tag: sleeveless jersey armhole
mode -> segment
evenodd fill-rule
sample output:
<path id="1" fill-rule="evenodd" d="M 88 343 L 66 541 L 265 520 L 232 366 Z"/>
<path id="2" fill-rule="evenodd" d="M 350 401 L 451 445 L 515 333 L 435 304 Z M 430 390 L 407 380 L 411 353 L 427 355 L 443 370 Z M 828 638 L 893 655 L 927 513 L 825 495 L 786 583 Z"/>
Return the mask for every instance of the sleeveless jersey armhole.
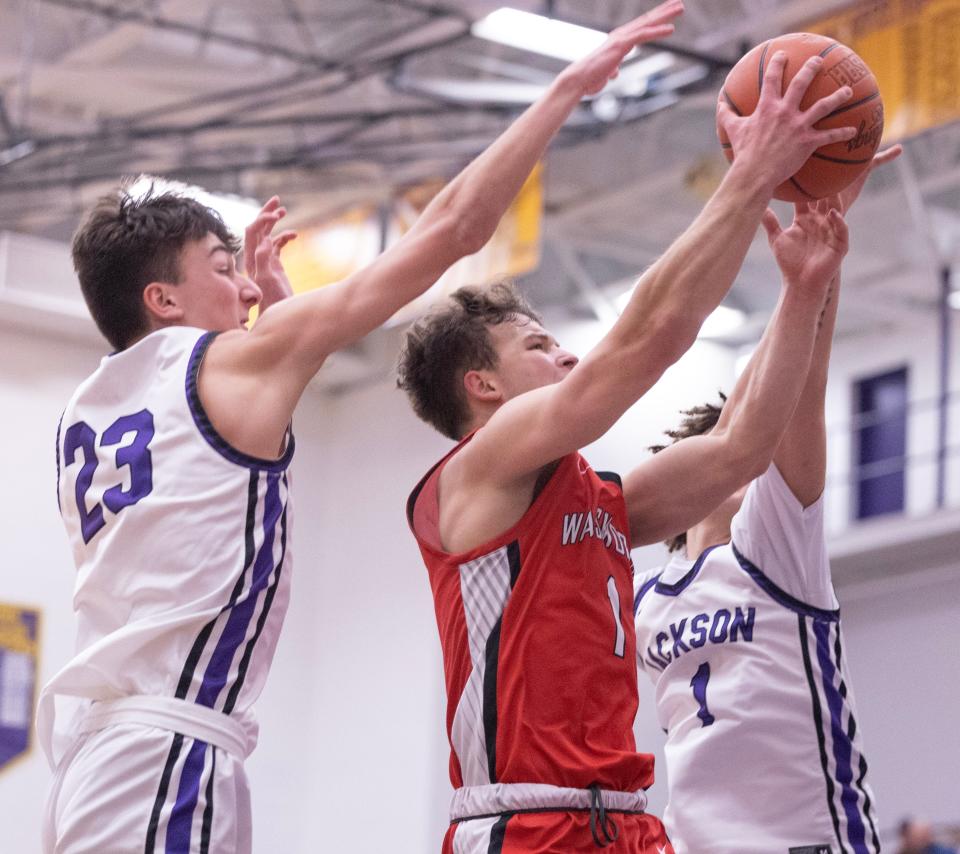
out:
<path id="1" fill-rule="evenodd" d="M 287 432 L 286 446 L 283 453 L 278 459 L 272 460 L 256 457 L 245 453 L 235 448 L 220 435 L 214 427 L 202 404 L 199 392 L 199 376 L 205 354 L 219 332 L 206 332 L 197 340 L 188 362 L 185 380 L 185 391 L 188 405 L 196 427 L 205 440 L 216 452 L 229 461 L 243 467 L 277 473 L 286 470 L 293 456 L 295 445 L 292 429 L 288 427 Z"/>

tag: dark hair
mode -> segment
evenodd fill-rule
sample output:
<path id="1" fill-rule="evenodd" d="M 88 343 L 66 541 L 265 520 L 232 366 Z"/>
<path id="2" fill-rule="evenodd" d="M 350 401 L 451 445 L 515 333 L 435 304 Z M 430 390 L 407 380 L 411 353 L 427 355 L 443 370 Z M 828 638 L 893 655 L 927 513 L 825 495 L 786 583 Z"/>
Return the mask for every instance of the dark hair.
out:
<path id="1" fill-rule="evenodd" d="M 468 370 L 496 368 L 497 356 L 487 328 L 522 316 L 540 322 L 540 318 L 510 282 L 500 282 L 488 287 L 466 286 L 455 291 L 446 302 L 418 321 L 407 331 L 398 363 L 398 387 L 406 392 L 417 415 L 447 437 L 456 440 L 461 439 L 470 415 L 462 380 Z"/>
<path id="2" fill-rule="evenodd" d="M 73 262 L 88 309 L 101 332 L 115 349 L 122 350 L 148 330 L 148 321 L 142 298 L 144 287 L 155 281 L 177 284 L 180 280 L 179 256 L 185 244 L 213 233 L 233 252 L 240 245 L 216 211 L 195 200 L 173 192 L 155 193 L 152 187 L 143 196 L 133 196 L 126 187 L 120 187 L 99 200 L 74 236 L 72 248 Z"/>
<path id="3" fill-rule="evenodd" d="M 683 418 L 676 429 L 664 431 L 665 435 L 671 438 L 673 444 L 684 439 L 705 434 L 715 427 L 720 417 L 723 407 L 727 400 L 727 396 L 722 392 L 718 392 L 720 399 L 719 405 L 709 403 L 692 407 L 686 410 L 681 410 Z M 673 552 L 685 548 L 687 536 L 685 531 L 665 541 L 669 551 Z M 670 446 L 668 445 L 655 445 L 647 448 L 655 454 Z"/>

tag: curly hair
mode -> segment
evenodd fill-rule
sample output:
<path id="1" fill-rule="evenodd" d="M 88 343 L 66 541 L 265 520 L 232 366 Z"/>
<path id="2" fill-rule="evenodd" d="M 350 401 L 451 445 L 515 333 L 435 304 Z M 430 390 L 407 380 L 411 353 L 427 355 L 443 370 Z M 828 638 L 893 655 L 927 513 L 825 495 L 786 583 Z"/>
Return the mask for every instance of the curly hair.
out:
<path id="1" fill-rule="evenodd" d="M 719 405 L 708 403 L 696 406 L 686 410 L 680 410 L 683 417 L 678 428 L 663 431 L 672 441 L 668 444 L 650 446 L 648 450 L 656 454 L 673 444 L 684 439 L 705 434 L 715 427 L 719 419 L 727 399 L 726 395 L 722 392 L 718 392 L 720 399 Z M 686 532 L 682 532 L 664 542 L 670 553 L 685 548 L 686 544 Z"/>
<path id="2" fill-rule="evenodd" d="M 461 439 L 471 418 L 462 379 L 468 371 L 495 368 L 497 356 L 487 328 L 524 316 L 540 323 L 540 318 L 511 282 L 499 282 L 489 287 L 466 286 L 455 291 L 445 303 L 419 320 L 407 331 L 397 366 L 397 386 L 406 392 L 417 415 L 447 437 L 456 440 Z"/>
<path id="3" fill-rule="evenodd" d="M 101 332 L 114 348 L 121 351 L 148 330 L 148 319 L 141 299 L 144 288 L 153 281 L 176 284 L 180 281 L 179 256 L 185 245 L 213 233 L 234 253 L 239 247 L 239 241 L 229 230 L 217 212 L 197 201 L 174 192 L 155 193 L 152 187 L 145 195 L 132 196 L 127 187 L 121 187 L 99 199 L 73 238 L 72 251 L 73 262 L 88 309 Z"/>

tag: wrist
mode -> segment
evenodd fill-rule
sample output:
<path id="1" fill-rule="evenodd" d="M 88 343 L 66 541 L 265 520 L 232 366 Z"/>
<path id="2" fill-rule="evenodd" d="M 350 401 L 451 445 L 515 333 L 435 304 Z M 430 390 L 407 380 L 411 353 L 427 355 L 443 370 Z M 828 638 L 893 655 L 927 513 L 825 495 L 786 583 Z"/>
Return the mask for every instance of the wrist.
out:
<path id="1" fill-rule="evenodd" d="M 746 159 L 738 159 L 733 161 L 723 182 L 737 188 L 738 192 L 743 194 L 749 202 L 761 205 L 765 208 L 772 198 L 777 185 L 771 175 L 764 174 L 766 170 L 754 168 Z"/>
<path id="2" fill-rule="evenodd" d="M 548 95 L 576 105 L 586 94 L 587 82 L 574 63 L 566 68 L 557 75 L 548 88 Z"/>

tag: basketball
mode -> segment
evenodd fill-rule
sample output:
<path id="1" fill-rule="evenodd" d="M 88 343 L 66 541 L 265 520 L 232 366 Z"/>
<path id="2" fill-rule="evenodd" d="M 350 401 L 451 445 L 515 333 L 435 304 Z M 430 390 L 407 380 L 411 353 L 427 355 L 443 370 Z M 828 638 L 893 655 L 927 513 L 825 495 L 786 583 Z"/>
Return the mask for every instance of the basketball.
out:
<path id="1" fill-rule="evenodd" d="M 813 153 L 797 173 L 777 188 L 773 197 L 786 201 L 796 202 L 820 199 L 838 192 L 854 181 L 869 165 L 880 144 L 884 118 L 883 105 L 875 77 L 867 66 L 852 49 L 828 37 L 807 33 L 793 33 L 769 40 L 753 48 L 731 70 L 724 83 L 721 96 L 738 116 L 751 115 L 757 105 L 768 60 L 778 50 L 785 51 L 788 57 L 783 78 L 784 91 L 806 60 L 815 55 L 823 57 L 824 63 L 803 98 L 800 108 L 805 110 L 818 100 L 846 85 L 854 90 L 850 100 L 817 123 L 818 130 L 852 126 L 858 130 L 851 140 L 823 146 Z M 725 155 L 732 163 L 734 151 L 723 129 L 718 126 L 718 135 Z"/>

